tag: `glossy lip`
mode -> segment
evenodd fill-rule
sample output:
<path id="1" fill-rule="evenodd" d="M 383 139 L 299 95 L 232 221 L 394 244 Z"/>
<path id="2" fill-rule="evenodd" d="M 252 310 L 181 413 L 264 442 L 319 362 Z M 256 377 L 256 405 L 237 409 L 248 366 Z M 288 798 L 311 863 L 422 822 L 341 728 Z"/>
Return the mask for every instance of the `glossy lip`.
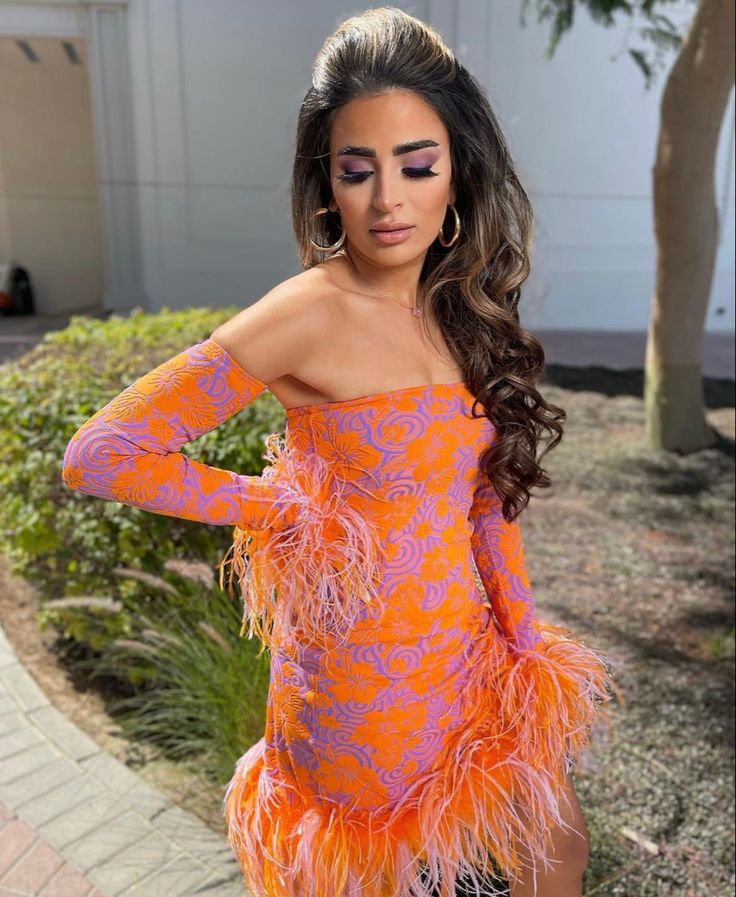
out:
<path id="1" fill-rule="evenodd" d="M 370 232 L 376 241 L 383 245 L 393 245 L 401 243 L 408 240 L 414 227 L 408 227 L 403 229 L 386 231 L 387 230 L 371 230 Z"/>
<path id="2" fill-rule="evenodd" d="M 399 222 L 391 222 L 371 228 L 372 231 L 378 231 L 383 232 L 397 230 L 403 230 L 408 229 L 413 226 L 407 223 Z"/>

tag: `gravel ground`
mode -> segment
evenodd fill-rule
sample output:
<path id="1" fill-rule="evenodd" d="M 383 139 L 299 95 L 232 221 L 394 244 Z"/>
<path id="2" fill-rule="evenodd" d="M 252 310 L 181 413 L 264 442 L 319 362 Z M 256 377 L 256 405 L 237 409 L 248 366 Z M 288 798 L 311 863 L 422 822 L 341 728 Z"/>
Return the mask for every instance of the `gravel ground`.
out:
<path id="1" fill-rule="evenodd" d="M 530 576 L 542 615 L 571 627 L 581 639 L 609 655 L 623 700 L 612 708 L 613 726 L 594 731 L 591 747 L 575 771 L 576 789 L 591 832 L 591 857 L 586 876 L 585 897 L 726 897 L 734 892 L 734 382 L 709 382 L 707 420 L 721 435 L 720 445 L 686 456 L 657 453 L 645 447 L 641 373 L 593 371 L 573 384 L 570 370 L 549 369 L 544 397 L 568 410 L 564 441 L 541 461 L 554 485 L 536 496 L 520 519 Z"/>

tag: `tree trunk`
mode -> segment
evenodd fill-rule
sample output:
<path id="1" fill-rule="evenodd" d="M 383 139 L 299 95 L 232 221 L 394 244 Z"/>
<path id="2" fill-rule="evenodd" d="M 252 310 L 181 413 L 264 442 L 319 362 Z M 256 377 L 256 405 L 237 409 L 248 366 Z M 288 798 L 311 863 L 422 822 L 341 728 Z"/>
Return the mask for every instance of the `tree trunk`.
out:
<path id="1" fill-rule="evenodd" d="M 714 165 L 722 121 L 734 79 L 734 50 L 735 0 L 701 0 L 668 78 L 662 99 L 660 129 L 653 175 L 654 213 L 657 254 L 656 275 L 645 361 L 645 399 L 647 439 L 651 448 L 687 452 L 713 444 L 718 436 L 706 422 L 701 367 L 702 337 L 712 281 L 719 226 L 714 187 Z"/>

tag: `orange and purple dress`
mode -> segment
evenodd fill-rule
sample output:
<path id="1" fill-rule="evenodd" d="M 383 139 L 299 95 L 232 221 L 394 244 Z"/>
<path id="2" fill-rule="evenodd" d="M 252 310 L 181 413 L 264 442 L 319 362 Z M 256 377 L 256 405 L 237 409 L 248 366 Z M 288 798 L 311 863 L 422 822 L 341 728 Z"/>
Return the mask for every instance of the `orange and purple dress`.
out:
<path id="1" fill-rule="evenodd" d="M 495 433 L 486 415 L 473 416 L 474 398 L 462 382 L 418 385 L 351 399 L 287 409 L 285 434 L 271 434 L 266 441 L 266 466 L 261 476 L 247 476 L 205 465 L 179 452 L 179 447 L 235 414 L 267 388 L 211 337 L 189 348 L 139 379 L 86 422 L 67 445 L 62 479 L 71 488 L 163 514 L 235 527 L 232 545 L 221 565 L 221 585 L 228 565 L 239 585 L 244 603 L 243 628 L 270 650 L 270 674 L 265 735 L 238 759 L 223 802 L 230 844 L 254 897 L 452 897 L 456 880 L 482 881 L 493 870 L 509 876 L 552 864 L 550 830 L 563 823 L 565 777 L 588 742 L 591 723 L 615 690 L 607 661 L 564 628 L 537 618 L 517 522 L 506 522 L 494 486 L 480 470 L 478 458 Z"/>

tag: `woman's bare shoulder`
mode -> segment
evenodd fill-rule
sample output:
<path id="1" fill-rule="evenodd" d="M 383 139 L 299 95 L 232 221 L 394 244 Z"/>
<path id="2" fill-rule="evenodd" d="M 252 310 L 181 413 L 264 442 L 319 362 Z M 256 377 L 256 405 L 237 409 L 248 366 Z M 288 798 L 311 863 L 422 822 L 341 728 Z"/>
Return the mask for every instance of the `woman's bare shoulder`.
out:
<path id="1" fill-rule="evenodd" d="M 335 291 L 319 265 L 286 279 L 276 285 L 265 294 L 211 332 L 210 338 L 217 342 L 249 373 L 266 384 L 297 371 L 308 360 L 319 355 L 320 349 L 329 337 L 330 325 L 334 317 Z"/>

